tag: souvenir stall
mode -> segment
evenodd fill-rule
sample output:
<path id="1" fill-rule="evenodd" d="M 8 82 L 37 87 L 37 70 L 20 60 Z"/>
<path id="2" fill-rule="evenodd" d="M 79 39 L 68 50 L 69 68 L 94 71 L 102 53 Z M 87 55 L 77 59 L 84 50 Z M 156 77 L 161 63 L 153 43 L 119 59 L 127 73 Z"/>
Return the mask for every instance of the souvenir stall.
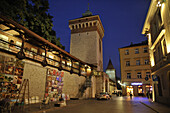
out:
<path id="1" fill-rule="evenodd" d="M 16 99 L 18 94 L 19 88 L 22 82 L 23 72 L 24 66 L 24 62 L 22 62 L 22 61 L 15 58 L 5 56 L 1 55 L 0 56 L 0 99 L 5 98 L 6 95 L 9 95 L 12 99 Z"/>
<path id="2" fill-rule="evenodd" d="M 48 69 L 47 72 L 46 88 L 45 93 L 45 99 L 48 95 L 49 96 L 51 101 L 58 101 L 59 98 L 62 94 L 63 84 L 63 80 L 64 72 L 58 71 L 55 69 Z"/>

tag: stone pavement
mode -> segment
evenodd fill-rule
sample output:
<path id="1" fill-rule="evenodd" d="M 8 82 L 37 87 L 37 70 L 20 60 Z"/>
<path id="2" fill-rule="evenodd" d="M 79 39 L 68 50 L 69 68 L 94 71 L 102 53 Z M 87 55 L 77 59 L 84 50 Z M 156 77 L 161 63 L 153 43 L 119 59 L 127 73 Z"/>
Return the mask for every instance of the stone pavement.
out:
<path id="1" fill-rule="evenodd" d="M 130 97 L 115 97 L 112 99 L 118 99 L 116 100 L 122 99 L 128 101 L 137 101 L 149 108 L 156 112 L 157 113 L 170 113 L 170 106 L 168 106 L 155 102 L 150 101 L 150 100 L 145 97 L 134 97 L 131 99 L 128 98 Z M 56 102 L 51 102 L 48 107 L 48 105 L 44 106 L 41 110 L 40 107 L 40 105 L 41 103 L 36 104 L 26 105 L 24 110 L 22 111 L 23 110 L 18 107 L 15 108 L 13 112 L 12 110 L 12 113 L 44 113 L 52 111 L 59 109 L 63 109 L 63 107 L 54 107 L 54 103 Z M 72 107 L 76 106 L 80 104 L 82 104 L 86 102 L 86 100 L 71 100 L 67 101 L 67 106 L 65 107 Z"/>
<path id="2" fill-rule="evenodd" d="M 153 110 L 157 113 L 170 113 L 170 106 L 164 105 L 160 103 L 149 101 L 144 101 L 142 102 L 141 100 L 141 103 Z"/>

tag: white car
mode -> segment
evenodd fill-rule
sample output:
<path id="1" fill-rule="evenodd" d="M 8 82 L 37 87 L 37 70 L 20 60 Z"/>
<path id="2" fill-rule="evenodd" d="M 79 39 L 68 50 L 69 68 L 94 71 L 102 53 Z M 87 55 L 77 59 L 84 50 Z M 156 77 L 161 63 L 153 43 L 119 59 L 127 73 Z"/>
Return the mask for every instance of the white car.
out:
<path id="1" fill-rule="evenodd" d="M 111 99 L 111 97 L 107 92 L 103 92 L 97 95 L 97 99 L 107 99 L 105 100 Z"/>

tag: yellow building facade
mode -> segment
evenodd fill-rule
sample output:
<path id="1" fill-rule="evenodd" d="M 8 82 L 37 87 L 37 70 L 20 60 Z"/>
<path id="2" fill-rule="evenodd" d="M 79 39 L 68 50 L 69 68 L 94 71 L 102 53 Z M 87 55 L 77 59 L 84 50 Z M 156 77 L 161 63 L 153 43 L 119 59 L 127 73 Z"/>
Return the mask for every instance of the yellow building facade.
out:
<path id="1" fill-rule="evenodd" d="M 147 42 L 141 42 L 143 43 L 133 44 L 129 45 L 131 46 L 122 47 L 124 48 L 119 48 L 120 59 L 121 69 L 121 77 L 122 93 L 125 97 L 126 94 L 127 96 L 131 94 L 130 93 L 134 96 L 146 96 L 152 89 L 151 85 L 151 81 L 149 59 L 148 47 Z"/>
<path id="2" fill-rule="evenodd" d="M 151 66 L 151 71 L 152 71 L 151 75 L 154 76 L 155 80 L 153 78 L 153 101 L 155 101 L 163 103 L 170 105 L 170 1 L 168 0 L 152 0 L 146 17 L 142 32 L 142 34 L 145 34 L 148 39 L 149 49 L 150 58 Z"/>

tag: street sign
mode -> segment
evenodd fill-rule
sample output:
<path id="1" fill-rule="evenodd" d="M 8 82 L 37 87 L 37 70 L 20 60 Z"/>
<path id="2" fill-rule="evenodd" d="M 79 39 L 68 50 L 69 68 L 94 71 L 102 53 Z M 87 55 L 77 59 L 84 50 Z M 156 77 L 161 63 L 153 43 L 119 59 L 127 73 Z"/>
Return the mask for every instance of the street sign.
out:
<path id="1" fill-rule="evenodd" d="M 154 81 L 158 81 L 158 79 L 157 75 L 152 75 L 152 80 Z"/>

